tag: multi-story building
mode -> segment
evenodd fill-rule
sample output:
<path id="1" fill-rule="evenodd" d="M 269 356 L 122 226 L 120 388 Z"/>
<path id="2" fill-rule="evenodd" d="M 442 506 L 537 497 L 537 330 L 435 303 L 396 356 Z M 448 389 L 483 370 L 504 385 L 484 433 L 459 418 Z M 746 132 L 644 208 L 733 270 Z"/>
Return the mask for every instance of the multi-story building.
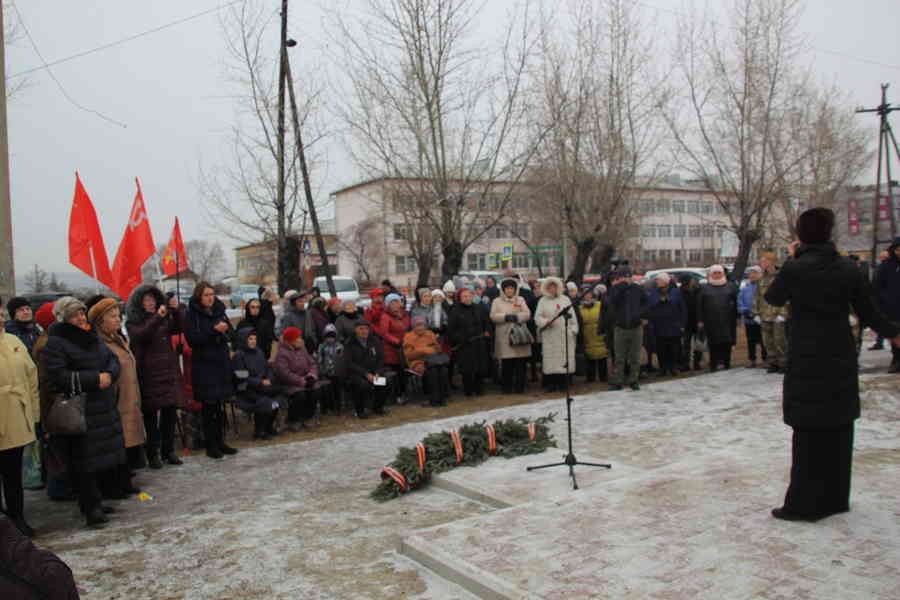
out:
<path id="1" fill-rule="evenodd" d="M 235 254 L 238 284 L 274 285 L 277 279 L 277 260 L 276 245 L 274 239 L 235 248 Z M 309 267 L 318 275 L 321 269 L 322 263 L 316 238 L 310 228 L 306 233 L 293 236 L 298 254 L 298 263 L 301 273 L 304 268 Z M 335 271 L 338 259 L 337 240 L 335 233 L 335 223 L 332 219 L 319 222 L 329 263 L 334 274 L 342 273 L 339 269 Z"/>
<path id="2" fill-rule="evenodd" d="M 738 253 L 727 229 L 728 219 L 709 190 L 703 187 L 670 178 L 664 185 L 635 189 L 632 224 L 617 254 L 631 259 L 634 265 L 644 268 L 680 266 L 705 266 L 732 258 Z M 339 236 L 338 268 L 340 273 L 372 280 L 389 277 L 398 285 L 411 285 L 418 276 L 418 266 L 408 244 L 410 225 L 394 207 L 391 200 L 400 180 L 374 179 L 345 187 L 331 194 L 335 213 L 335 230 Z M 510 257 L 511 267 L 518 272 L 536 271 L 539 263 L 545 273 L 559 273 L 566 256 L 574 256 L 574 248 L 566 246 L 560 227 L 552 227 L 555 217 L 546 213 L 515 219 L 503 219 L 467 248 L 462 265 L 467 271 L 500 270 L 504 257 Z M 495 218 L 476 218 L 479 211 L 493 215 L 489 194 L 472 198 L 470 207 L 474 212 L 476 226 L 491 223 Z M 440 272 L 440 262 L 436 260 L 432 270 L 433 278 Z M 516 215 L 516 200 L 512 199 L 508 211 Z"/>
<path id="3" fill-rule="evenodd" d="M 841 197 L 836 210 L 838 220 L 836 235 L 840 247 L 864 260 L 872 260 L 873 241 L 877 247 L 877 251 L 886 250 L 894 236 L 900 235 L 900 185 L 895 180 L 890 187 L 891 193 L 888 197 L 885 186 L 881 186 L 882 193 L 877 196 L 877 207 L 875 186 L 854 186 L 845 190 Z"/>

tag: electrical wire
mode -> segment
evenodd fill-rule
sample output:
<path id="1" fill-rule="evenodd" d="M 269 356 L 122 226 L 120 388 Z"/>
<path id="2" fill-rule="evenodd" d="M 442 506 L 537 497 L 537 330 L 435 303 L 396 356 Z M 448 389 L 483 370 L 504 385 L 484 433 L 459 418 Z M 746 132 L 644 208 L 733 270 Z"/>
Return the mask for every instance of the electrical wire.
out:
<path id="1" fill-rule="evenodd" d="M 45 61 L 43 65 L 23 70 L 11 75 L 6 79 L 11 79 L 22 76 L 82 57 L 104 50 L 118 46 L 123 44 L 143 37 L 184 23 L 221 10 L 237 4 L 245 2 L 247 0 L 234 0 L 220 6 L 209 9 L 159 26 L 130 36 L 55 60 L 48 63 Z"/>
<path id="2" fill-rule="evenodd" d="M 33 49 L 43 64 L 48 74 L 58 87 L 63 96 L 74 106 L 86 112 L 91 113 L 108 122 L 123 128 L 127 128 L 126 124 L 110 117 L 96 110 L 86 107 L 78 102 L 70 95 L 62 84 L 52 71 L 37 46 L 19 10 L 16 2 L 11 2 L 12 6 L 16 14 L 20 24 Z"/>

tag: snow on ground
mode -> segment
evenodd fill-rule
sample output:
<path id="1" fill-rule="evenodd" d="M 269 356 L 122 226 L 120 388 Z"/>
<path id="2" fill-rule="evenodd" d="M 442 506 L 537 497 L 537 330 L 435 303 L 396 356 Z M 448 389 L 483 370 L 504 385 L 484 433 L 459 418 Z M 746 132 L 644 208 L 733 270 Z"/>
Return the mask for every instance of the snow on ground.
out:
<path id="1" fill-rule="evenodd" d="M 900 404 L 896 378 L 865 375 L 864 417 L 858 422 L 852 512 L 814 525 L 779 522 L 769 517 L 769 509 L 781 504 L 788 472 L 790 431 L 780 418 L 780 378 L 757 370 L 738 370 L 645 386 L 641 392 L 602 393 L 576 398 L 574 405 L 575 450 L 581 460 L 611 461 L 613 470 L 577 468 L 581 490 L 572 492 L 565 468 L 525 473 L 523 466 L 558 460 L 561 450 L 510 461 L 495 458 L 479 468 L 454 470 L 439 484 L 463 491 L 460 495 L 435 486 L 382 505 L 368 499 L 381 467 L 392 459 L 399 445 L 412 445 L 427 433 L 475 421 L 565 412 L 561 400 L 312 441 L 250 449 L 218 462 L 192 455 L 182 467 L 140 473 L 138 482 L 155 500 L 110 503 L 120 509 L 106 530 L 85 530 L 73 504 L 50 503 L 40 491 L 26 497 L 27 516 L 39 532 L 38 543 L 57 552 L 72 567 L 84 598 L 123 599 L 279 598 L 468 599 L 475 596 L 438 575 L 461 569 L 477 580 L 480 573 L 517 597 L 552 598 L 900 598 L 900 510 L 897 503 L 900 474 Z M 436 574 L 399 553 L 403 551 L 441 548 Z M 864 365 L 883 372 L 890 353 L 865 353 Z M 564 443 L 565 423 L 560 417 L 553 429 L 561 448 Z M 499 500 L 485 503 L 471 499 L 485 496 Z"/>

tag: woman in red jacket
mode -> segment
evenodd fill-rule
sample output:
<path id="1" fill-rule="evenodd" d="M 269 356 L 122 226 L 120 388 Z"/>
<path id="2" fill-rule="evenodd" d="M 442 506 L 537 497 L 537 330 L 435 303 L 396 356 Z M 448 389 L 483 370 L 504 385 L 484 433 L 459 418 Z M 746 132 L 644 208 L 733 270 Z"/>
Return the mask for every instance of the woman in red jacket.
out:
<path id="1" fill-rule="evenodd" d="M 390 293 L 385 299 L 386 309 L 375 326 L 375 331 L 383 339 L 384 353 L 384 364 L 396 370 L 398 374 L 395 386 L 398 404 L 405 404 L 405 371 L 403 367 L 403 338 L 410 330 L 410 317 L 402 304 L 402 300 L 399 294 Z"/>

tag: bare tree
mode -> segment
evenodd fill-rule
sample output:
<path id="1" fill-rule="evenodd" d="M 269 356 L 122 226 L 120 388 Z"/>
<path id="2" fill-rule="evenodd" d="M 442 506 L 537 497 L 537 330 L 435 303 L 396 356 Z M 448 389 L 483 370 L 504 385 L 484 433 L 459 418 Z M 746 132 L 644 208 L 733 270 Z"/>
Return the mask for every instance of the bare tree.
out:
<path id="1" fill-rule="evenodd" d="M 518 12 L 519 18 L 510 18 L 498 47 L 476 46 L 471 36 L 479 15 L 479 4 L 472 0 L 367 0 L 365 14 L 355 21 L 335 16 L 339 42 L 345 53 L 342 71 L 347 81 L 339 114 L 349 127 L 350 151 L 357 165 L 370 177 L 389 179 L 394 191 L 384 198 L 386 213 L 399 216 L 411 231 L 408 242 L 419 263 L 419 283 L 427 282 L 432 263 L 431 243 L 437 244 L 442 254 L 442 280 L 460 271 L 465 250 L 502 218 L 534 152 L 523 126 L 527 117 L 527 99 L 524 90 L 529 57 L 534 42 L 530 34 L 528 2 Z"/>
<path id="2" fill-rule="evenodd" d="M 17 16 L 16 11 L 8 9 L 11 3 L 5 0 L 2 4 L 3 16 L 3 37 L 5 46 L 15 46 L 25 36 Z M 31 84 L 31 79 L 23 75 L 11 78 L 7 76 L 6 83 L 6 100 L 8 102 L 18 95 Z"/>
<path id="3" fill-rule="evenodd" d="M 228 9 L 222 20 L 222 29 L 228 56 L 228 79 L 238 93 L 234 96 L 239 118 L 229 133 L 230 159 L 214 168 L 200 166 L 198 184 L 210 222 L 231 239 L 246 243 L 273 241 L 276 247 L 278 284 L 281 289 L 297 288 L 299 273 L 296 267 L 296 249 L 290 240 L 302 234 L 307 213 L 294 131 L 287 131 L 284 147 L 284 195 L 279 194 L 278 89 L 278 40 L 270 35 L 276 15 L 269 5 L 259 0 L 250 0 Z M 320 127 L 311 116 L 319 94 L 315 79 L 304 75 L 305 96 L 298 98 L 301 125 L 306 133 L 305 146 L 312 171 L 320 164 L 321 156 L 315 153 L 316 143 L 321 137 Z"/>
<path id="4" fill-rule="evenodd" d="M 225 264 L 225 255 L 220 242 L 211 243 L 206 240 L 190 240 L 185 243 L 185 252 L 189 269 L 194 272 L 201 281 L 215 282 L 223 275 Z"/>
<path id="5" fill-rule="evenodd" d="M 70 291 L 67 285 L 60 281 L 55 273 L 51 273 L 49 281 L 47 285 L 49 290 L 59 292 L 66 292 Z"/>
<path id="6" fill-rule="evenodd" d="M 530 178 L 540 184 L 545 218 L 561 224 L 562 233 L 576 249 L 569 277 L 577 282 L 582 280 L 589 261 L 598 248 L 618 246 L 623 240 L 632 212 L 635 184 L 639 174 L 651 182 L 661 169 L 657 149 L 663 136 L 662 124 L 656 115 L 665 98 L 665 90 L 650 69 L 652 49 L 646 29 L 631 4 L 623 0 L 572 0 L 561 15 L 563 26 L 557 26 L 548 18 L 544 18 L 541 39 L 540 77 L 538 89 L 541 119 L 538 123 L 538 137 L 548 130 Z"/>
<path id="7" fill-rule="evenodd" d="M 726 23 L 717 22 L 712 18 L 689 17 L 680 23 L 676 62 L 682 81 L 684 114 L 668 113 L 667 117 L 681 155 L 681 166 L 707 185 L 738 239 L 739 246 L 734 275 L 739 280 L 742 276 L 754 244 L 764 236 L 774 206 L 788 197 L 806 178 L 809 157 L 805 139 L 787 135 L 784 129 L 797 105 L 795 101 L 808 87 L 808 71 L 797 67 L 804 43 L 798 34 L 798 22 L 802 11 L 801 0 L 732 0 Z"/>
<path id="8" fill-rule="evenodd" d="M 356 271 L 356 279 L 365 286 L 370 285 L 376 281 L 377 274 L 385 272 L 385 259 L 383 251 L 383 247 L 380 243 L 380 225 L 377 217 L 373 216 L 365 219 L 342 233 L 337 243 L 340 251 L 348 254 L 354 264 Z"/>
<path id="9" fill-rule="evenodd" d="M 25 277 L 25 283 L 28 290 L 32 293 L 41 293 L 48 290 L 48 280 L 49 274 L 38 266 L 40 265 L 35 264 L 32 269 Z"/>

